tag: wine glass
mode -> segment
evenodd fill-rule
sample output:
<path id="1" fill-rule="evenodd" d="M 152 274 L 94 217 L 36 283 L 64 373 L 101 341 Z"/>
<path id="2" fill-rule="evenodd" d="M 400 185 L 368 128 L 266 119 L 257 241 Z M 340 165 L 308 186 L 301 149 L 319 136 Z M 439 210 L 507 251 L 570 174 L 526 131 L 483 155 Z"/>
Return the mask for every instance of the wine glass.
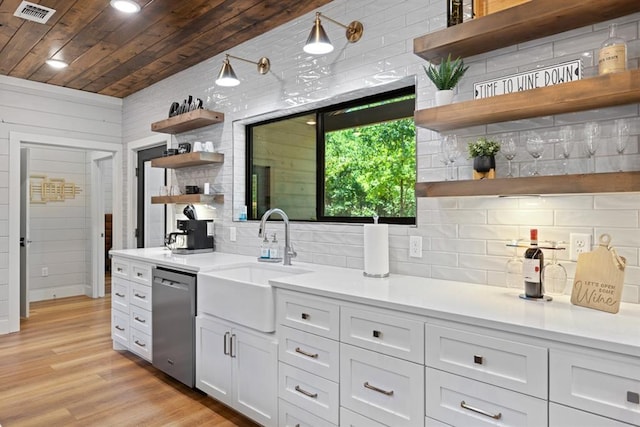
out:
<path id="1" fill-rule="evenodd" d="M 622 172 L 623 159 L 623 155 L 626 149 L 630 131 L 629 121 L 625 119 L 619 119 L 615 121 L 616 150 L 619 156 L 619 171 Z"/>
<path id="2" fill-rule="evenodd" d="M 545 147 L 544 141 L 539 135 L 535 133 L 531 133 L 527 138 L 526 145 L 526 149 L 529 154 L 533 157 L 534 161 L 534 166 L 533 170 L 532 175 L 536 176 L 540 175 L 538 169 L 537 165 L 537 161 L 542 155 L 544 151 Z"/>
<path id="3" fill-rule="evenodd" d="M 588 158 L 590 159 L 593 158 L 593 167 L 591 171 L 592 173 L 596 173 L 596 166 L 595 155 L 599 146 L 600 142 L 600 134 L 601 132 L 599 124 L 596 122 L 588 122 L 585 124 L 584 135 L 584 148 Z"/>
<path id="4" fill-rule="evenodd" d="M 449 166 L 450 162 L 449 158 L 448 153 L 445 152 L 443 142 L 441 142 L 441 149 L 439 155 L 439 159 L 443 164 L 445 167 L 444 179 L 445 181 L 449 179 Z"/>
<path id="5" fill-rule="evenodd" d="M 447 158 L 450 163 L 450 180 L 455 180 L 455 173 L 454 164 L 457 159 L 461 154 L 459 148 L 456 134 L 450 134 L 444 136 L 442 140 L 443 152 Z"/>
<path id="6" fill-rule="evenodd" d="M 571 154 L 573 147 L 573 143 L 575 138 L 575 134 L 574 129 L 570 126 L 563 126 L 560 130 L 560 143 L 559 141 L 560 149 L 560 156 L 563 160 L 562 166 L 563 174 L 568 174 L 568 160 Z"/>
<path id="7" fill-rule="evenodd" d="M 523 285 L 523 262 L 522 258 L 518 256 L 517 251 L 517 245 L 519 241 L 515 240 L 507 246 L 513 246 L 513 252 L 512 257 L 508 259 L 505 267 L 506 279 L 506 284 L 508 288 L 513 289 L 522 289 Z"/>
<path id="8" fill-rule="evenodd" d="M 508 171 L 507 178 L 513 178 L 512 170 L 512 166 L 511 161 L 515 158 L 517 153 L 517 149 L 515 141 L 513 136 L 508 136 L 503 139 L 501 145 L 500 151 L 504 156 L 507 160 L 508 164 Z"/>
<path id="9" fill-rule="evenodd" d="M 551 243 L 552 258 L 551 262 L 545 265 L 542 272 L 542 279 L 545 293 L 553 295 L 563 295 L 567 282 L 567 274 L 566 269 L 562 265 L 558 263 L 556 254 L 558 249 L 556 249 L 558 242 L 552 242 Z"/>

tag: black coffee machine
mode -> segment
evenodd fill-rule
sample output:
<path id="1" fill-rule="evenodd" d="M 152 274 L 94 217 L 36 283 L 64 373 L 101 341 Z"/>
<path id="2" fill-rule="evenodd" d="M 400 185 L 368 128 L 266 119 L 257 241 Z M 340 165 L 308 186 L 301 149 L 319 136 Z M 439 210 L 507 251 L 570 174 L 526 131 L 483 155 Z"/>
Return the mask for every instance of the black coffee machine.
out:
<path id="1" fill-rule="evenodd" d="M 177 227 L 180 232 L 173 232 L 168 234 L 165 242 L 171 249 L 173 254 L 188 254 L 210 252 L 214 251 L 215 247 L 214 236 L 214 225 L 213 220 L 200 220 L 196 219 L 195 210 L 192 205 L 188 205 L 183 212 L 190 219 L 184 220 L 177 220 Z"/>
<path id="2" fill-rule="evenodd" d="M 181 248 L 176 248 L 174 252 L 186 254 L 189 253 L 198 253 L 214 251 L 215 247 L 213 232 L 213 220 L 204 220 L 188 219 L 186 220 L 177 220 L 177 228 L 182 231 L 186 238 L 185 246 Z"/>

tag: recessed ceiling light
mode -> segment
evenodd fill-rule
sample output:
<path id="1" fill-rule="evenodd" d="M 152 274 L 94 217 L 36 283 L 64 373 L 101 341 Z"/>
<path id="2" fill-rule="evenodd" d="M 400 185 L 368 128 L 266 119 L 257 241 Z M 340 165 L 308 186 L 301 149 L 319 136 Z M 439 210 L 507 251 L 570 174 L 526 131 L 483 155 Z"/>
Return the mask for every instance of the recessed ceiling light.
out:
<path id="1" fill-rule="evenodd" d="M 135 13 L 139 12 L 141 8 L 139 4 L 132 0 L 111 0 L 110 5 L 116 9 L 125 13 Z"/>
<path id="2" fill-rule="evenodd" d="M 52 59 L 48 59 L 50 60 L 46 60 L 46 64 L 47 64 L 52 67 L 57 69 L 61 69 L 66 67 L 69 65 L 65 62 L 60 60 Z"/>

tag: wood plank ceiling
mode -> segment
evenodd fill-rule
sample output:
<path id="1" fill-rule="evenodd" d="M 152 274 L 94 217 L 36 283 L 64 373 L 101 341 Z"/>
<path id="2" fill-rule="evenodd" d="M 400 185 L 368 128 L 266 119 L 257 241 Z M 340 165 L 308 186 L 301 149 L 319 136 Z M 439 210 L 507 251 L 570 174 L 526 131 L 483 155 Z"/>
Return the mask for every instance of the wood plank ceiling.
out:
<path id="1" fill-rule="evenodd" d="M 136 15 L 127 15 L 110 7 L 109 0 L 33 0 L 29 2 L 57 10 L 45 25 L 12 16 L 22 0 L 0 0 L 0 74 L 34 81 L 123 98 L 152 84 L 220 53 L 229 52 L 236 46 L 328 3 L 332 0 L 137 0 L 143 9 Z M 49 58 L 59 59 L 69 63 L 69 67 L 58 71 L 44 64 Z M 314 22 L 309 19 L 309 30 Z M 212 70 L 212 79 L 218 70 Z"/>

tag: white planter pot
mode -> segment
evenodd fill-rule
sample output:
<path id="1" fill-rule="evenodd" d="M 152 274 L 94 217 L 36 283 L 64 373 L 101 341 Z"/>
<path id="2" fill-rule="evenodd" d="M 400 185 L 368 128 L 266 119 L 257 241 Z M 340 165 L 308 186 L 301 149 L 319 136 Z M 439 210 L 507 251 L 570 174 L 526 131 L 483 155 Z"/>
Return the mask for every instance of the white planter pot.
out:
<path id="1" fill-rule="evenodd" d="M 453 99 L 454 94 L 454 90 L 440 90 L 436 91 L 436 99 L 435 97 L 436 105 L 438 106 L 451 104 Z"/>

